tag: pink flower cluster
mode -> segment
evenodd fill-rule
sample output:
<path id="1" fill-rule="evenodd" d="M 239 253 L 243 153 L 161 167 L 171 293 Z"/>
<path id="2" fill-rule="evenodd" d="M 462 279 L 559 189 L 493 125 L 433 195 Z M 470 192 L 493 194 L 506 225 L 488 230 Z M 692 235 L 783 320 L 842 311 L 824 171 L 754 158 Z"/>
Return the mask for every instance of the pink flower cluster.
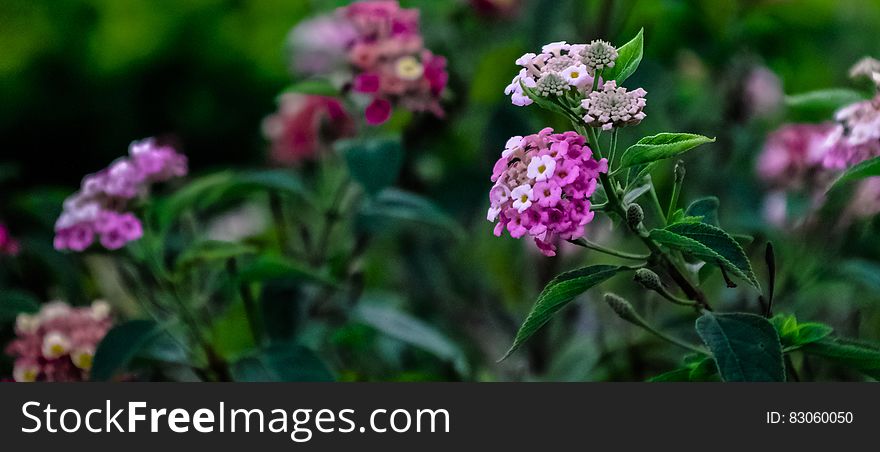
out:
<path id="1" fill-rule="evenodd" d="M 135 215 L 124 210 L 129 201 L 146 193 L 150 184 L 185 175 L 188 171 L 186 157 L 178 153 L 170 146 L 158 144 L 153 138 L 131 143 L 128 156 L 115 161 L 108 168 L 84 178 L 80 190 L 65 200 L 62 215 L 56 220 L 54 247 L 59 250 L 83 251 L 92 245 L 97 235 L 102 246 L 112 250 L 121 248 L 128 242 L 139 239 L 142 234 L 142 224 Z"/>
<path id="2" fill-rule="evenodd" d="M 89 307 L 74 308 L 61 301 L 53 301 L 43 305 L 40 311 L 34 315 L 21 314 L 17 317 L 15 329 L 17 337 L 6 347 L 6 353 L 15 359 L 13 374 L 14 380 L 20 382 L 46 381 L 51 382 L 66 382 L 87 380 L 97 346 L 112 325 L 109 305 L 102 301 L 96 301 Z"/>
<path id="3" fill-rule="evenodd" d="M 824 165 L 831 169 L 843 169 L 874 157 L 880 156 L 880 93 L 872 99 L 855 103 L 839 110 L 835 115 L 835 119 L 838 123 L 829 136 L 827 145 L 828 151 L 823 161 Z"/>
<path id="4" fill-rule="evenodd" d="M 271 159 L 276 163 L 284 165 L 296 164 L 304 160 L 314 158 L 318 152 L 333 140 L 354 134 L 354 123 L 339 101 L 331 97 L 286 93 L 280 97 L 278 111 L 263 121 L 263 134 L 271 143 Z"/>
<path id="5" fill-rule="evenodd" d="M 829 135 L 836 127 L 832 124 L 787 124 L 770 134 L 758 159 L 756 168 L 759 176 L 765 183 L 775 188 L 796 189 L 815 185 L 822 180 L 827 181 L 825 169 L 822 164 L 826 156 L 828 148 L 827 143 Z"/>
<path id="6" fill-rule="evenodd" d="M 354 91 L 372 96 L 372 102 L 366 108 L 366 118 L 369 124 L 380 124 L 389 119 L 393 103 L 411 111 L 429 111 L 438 116 L 444 115 L 439 99 L 448 81 L 445 58 L 435 55 L 425 48 L 419 28 L 419 10 L 400 8 L 397 1 L 373 1 L 356 2 L 339 10 L 339 14 L 347 19 L 354 25 L 357 35 L 349 50 L 349 59 L 356 72 L 353 82 Z"/>
<path id="7" fill-rule="evenodd" d="M 4 255 L 13 256 L 17 255 L 20 249 L 18 241 L 13 238 L 4 224 L 0 223 L 0 255 Z"/>
<path id="8" fill-rule="evenodd" d="M 336 73 L 338 54 L 344 55 L 350 74 L 347 78 L 353 91 L 367 96 L 370 100 L 365 110 L 366 121 L 373 125 L 381 124 L 389 118 L 393 107 L 398 106 L 414 112 L 429 111 L 441 117 L 444 113 L 439 101 L 448 81 L 445 58 L 435 55 L 425 48 L 420 30 L 418 9 L 402 9 L 396 0 L 373 0 L 358 2 L 338 9 L 334 17 L 321 17 L 301 23 L 291 32 L 290 45 L 294 55 L 292 67 L 307 75 L 320 75 L 333 79 Z"/>
<path id="9" fill-rule="evenodd" d="M 595 160 L 583 136 L 571 131 L 554 135 L 552 128 L 545 128 L 538 133 L 524 137 L 516 136 L 510 139 L 494 167 L 491 179 L 495 184 L 489 192 L 490 206 L 486 218 L 491 222 L 498 220 L 493 233 L 499 237 L 505 229 L 515 238 L 531 235 L 542 253 L 548 256 L 556 255 L 556 239 L 573 240 L 584 236 L 585 226 L 594 218 L 590 198 L 596 189 L 598 174 L 608 172 L 607 159 Z"/>

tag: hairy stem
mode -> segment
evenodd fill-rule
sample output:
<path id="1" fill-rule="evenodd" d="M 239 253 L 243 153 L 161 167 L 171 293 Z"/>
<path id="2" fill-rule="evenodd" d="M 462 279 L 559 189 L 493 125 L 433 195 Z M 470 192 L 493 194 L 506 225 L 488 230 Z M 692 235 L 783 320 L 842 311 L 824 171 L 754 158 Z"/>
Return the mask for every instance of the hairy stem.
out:
<path id="1" fill-rule="evenodd" d="M 650 257 L 649 255 L 630 253 L 609 248 L 590 241 L 585 238 L 581 238 L 573 240 L 568 240 L 570 243 L 616 257 L 633 260 L 644 261 Z"/>
<path id="2" fill-rule="evenodd" d="M 631 231 L 635 233 L 650 251 L 654 255 L 659 257 L 663 268 L 683 291 L 687 298 L 696 302 L 704 309 L 711 310 L 704 294 L 695 286 L 687 278 L 674 263 L 669 254 L 664 252 L 648 235 L 646 231 L 641 231 L 634 227 L 630 227 Z M 613 182 L 607 173 L 599 173 L 600 181 L 605 190 L 609 208 L 622 218 L 626 218 L 625 206 L 617 194 Z M 574 123 L 576 130 L 583 135 L 587 135 L 592 149 L 597 159 L 601 159 L 602 155 L 597 134 L 593 128 L 587 128 L 582 124 Z"/>

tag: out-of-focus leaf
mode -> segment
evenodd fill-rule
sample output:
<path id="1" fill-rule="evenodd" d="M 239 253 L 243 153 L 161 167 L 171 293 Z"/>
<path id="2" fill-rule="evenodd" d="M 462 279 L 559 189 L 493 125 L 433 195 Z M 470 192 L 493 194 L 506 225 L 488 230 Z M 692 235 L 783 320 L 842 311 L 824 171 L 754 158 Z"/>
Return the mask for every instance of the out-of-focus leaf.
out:
<path id="1" fill-rule="evenodd" d="M 843 262 L 839 269 L 839 275 L 844 278 L 857 280 L 866 286 L 880 292 L 880 265 L 871 261 L 859 259 L 853 259 Z"/>
<path id="2" fill-rule="evenodd" d="M 785 381 L 785 373 L 781 343 L 778 334 L 769 321 L 758 315 L 743 313 L 717 314 L 706 312 L 696 321 L 696 330 L 703 341 L 712 351 L 719 372 L 724 381 Z"/>
<path id="3" fill-rule="evenodd" d="M 846 105 L 866 99 L 864 95 L 854 90 L 838 88 L 819 90 L 785 97 L 785 104 L 792 110 L 805 112 L 818 113 L 829 115 L 838 109 Z"/>
<path id="4" fill-rule="evenodd" d="M 308 95 L 326 96 L 331 97 L 339 95 L 339 89 L 332 84 L 329 80 L 317 79 L 308 79 L 293 84 L 284 89 L 283 93 L 294 93 Z"/>
<path id="5" fill-rule="evenodd" d="M 302 301 L 305 297 L 298 282 L 285 279 L 278 279 L 265 282 L 260 295 L 260 303 L 267 334 L 272 340 L 289 340 L 293 338 L 300 320 Z"/>
<path id="6" fill-rule="evenodd" d="M 109 380 L 120 372 L 124 371 L 131 360 L 153 339 L 163 330 L 153 320 L 132 320 L 113 327 L 105 336 L 96 349 L 90 378 L 94 381 L 104 381 Z"/>
<path id="7" fill-rule="evenodd" d="M 621 169 L 665 159 L 675 157 L 703 144 L 714 142 L 716 138 L 709 138 L 701 135 L 686 133 L 660 133 L 655 135 L 642 138 L 637 143 L 626 150 L 621 157 L 620 164 Z"/>
<path id="8" fill-rule="evenodd" d="M 192 180 L 167 198 L 156 203 L 157 218 L 162 229 L 166 229 L 183 211 L 200 207 L 217 201 L 220 188 L 228 185 L 234 179 L 234 173 L 229 170 L 200 177 Z"/>
<path id="9" fill-rule="evenodd" d="M 605 80 L 615 80 L 620 85 L 637 70 L 643 56 L 643 39 L 644 29 L 640 29 L 637 35 L 631 40 L 618 49 L 618 57 L 613 68 L 605 69 L 602 75 Z"/>
<path id="10" fill-rule="evenodd" d="M 194 244 L 183 252 L 178 258 L 176 262 L 176 266 L 179 271 L 200 263 L 218 261 L 226 261 L 227 259 L 255 253 L 257 251 L 254 247 L 239 243 L 213 240 L 206 240 Z"/>
<path id="11" fill-rule="evenodd" d="M 15 320 L 18 315 L 22 313 L 27 314 L 32 314 L 36 312 L 40 309 L 40 302 L 38 298 L 26 292 L 15 290 L 3 289 L 0 293 L 0 322 L 6 322 Z"/>
<path id="12" fill-rule="evenodd" d="M 574 299 L 575 297 L 626 269 L 625 267 L 606 265 L 594 265 L 563 273 L 557 276 L 543 289 L 530 313 L 520 328 L 511 347 L 504 356 L 502 360 L 508 357 L 516 350 L 556 313 Z"/>
<path id="13" fill-rule="evenodd" d="M 421 228 L 427 227 L 442 231 L 446 231 L 460 237 L 463 233 L 457 222 L 449 216 L 441 209 L 426 198 L 415 194 L 392 188 L 387 188 L 381 192 L 373 199 L 368 200 L 362 205 L 359 218 L 359 227 L 375 232 L 403 225 L 410 225 Z"/>
<path id="14" fill-rule="evenodd" d="M 719 228 L 703 223 L 679 223 L 670 225 L 663 229 L 655 229 L 650 232 L 651 238 L 665 246 L 688 253 L 710 264 L 723 266 L 728 271 L 747 281 L 760 292 L 760 285 L 753 271 L 747 256 L 740 245 L 728 234 Z"/>
<path id="15" fill-rule="evenodd" d="M 360 303 L 354 313 L 354 319 L 372 327 L 386 335 L 427 351 L 452 364 L 459 373 L 463 375 L 468 374 L 468 365 L 464 354 L 458 346 L 447 337 L 430 325 L 417 318 L 386 303 L 373 301 Z"/>
<path id="16" fill-rule="evenodd" d="M 354 139 L 338 141 L 336 147 L 344 157 L 348 165 L 349 170 L 354 180 L 361 184 L 369 195 L 377 194 L 382 189 L 392 185 L 396 182 L 400 171 L 403 159 L 403 152 L 401 143 L 398 138 L 371 138 L 369 139 Z"/>
<path id="17" fill-rule="evenodd" d="M 702 217 L 702 222 L 715 226 L 719 226 L 718 217 L 718 209 L 720 205 L 720 202 L 717 197 L 711 196 L 709 197 L 699 198 L 690 204 L 685 211 L 685 216 L 691 216 Z"/>
<path id="18" fill-rule="evenodd" d="M 849 339 L 834 337 L 828 337 L 804 346 L 800 349 L 806 353 L 822 357 L 859 371 L 875 379 L 880 381 L 880 348 L 876 345 Z"/>
<path id="19" fill-rule="evenodd" d="M 242 266 L 239 272 L 240 281 L 244 283 L 249 283 L 258 282 L 276 279 L 287 279 L 313 282 L 328 285 L 336 285 L 337 283 L 334 279 L 318 272 L 303 264 L 277 256 L 265 255 L 259 257 L 247 264 Z"/>
<path id="20" fill-rule="evenodd" d="M 832 189 L 849 182 L 864 179 L 870 177 L 880 176 L 880 157 L 876 157 L 862 162 L 846 170 L 834 183 L 831 188 Z"/>
<path id="21" fill-rule="evenodd" d="M 295 343 L 281 342 L 267 346 L 250 356 L 245 357 L 235 362 L 232 369 L 233 380 L 243 382 L 328 382 L 336 379 L 323 361 L 311 350 Z"/>

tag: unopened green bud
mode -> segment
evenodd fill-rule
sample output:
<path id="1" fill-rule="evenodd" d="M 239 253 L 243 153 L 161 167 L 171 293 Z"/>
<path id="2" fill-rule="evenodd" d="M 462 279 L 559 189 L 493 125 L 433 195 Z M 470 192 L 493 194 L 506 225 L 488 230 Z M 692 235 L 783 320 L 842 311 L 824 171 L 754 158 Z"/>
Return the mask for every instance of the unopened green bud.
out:
<path id="1" fill-rule="evenodd" d="M 639 324 L 641 321 L 633 307 L 628 301 L 617 295 L 612 293 L 606 293 L 604 297 L 606 302 L 614 311 L 617 315 L 623 319 L 633 323 Z"/>
<path id="2" fill-rule="evenodd" d="M 626 213 L 626 218 L 628 226 L 633 229 L 637 228 L 641 224 L 644 219 L 644 214 L 643 210 L 639 204 L 633 203 L 628 206 Z"/>
<path id="3" fill-rule="evenodd" d="M 663 289 L 661 281 L 658 275 L 650 269 L 644 268 L 640 268 L 635 271 L 633 280 L 637 282 L 647 289 L 652 290 L 659 291 Z"/>
<path id="4" fill-rule="evenodd" d="M 676 183 L 681 183 L 684 179 L 686 172 L 683 160 L 678 160 L 675 165 L 674 170 L 674 177 Z"/>

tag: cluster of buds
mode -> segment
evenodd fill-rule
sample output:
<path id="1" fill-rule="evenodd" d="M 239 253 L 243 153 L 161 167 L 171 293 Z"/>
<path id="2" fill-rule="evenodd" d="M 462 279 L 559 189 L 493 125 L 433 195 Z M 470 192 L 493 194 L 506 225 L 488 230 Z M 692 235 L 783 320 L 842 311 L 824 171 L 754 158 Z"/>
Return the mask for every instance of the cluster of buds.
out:
<path id="1" fill-rule="evenodd" d="M 294 68 L 307 68 L 309 74 L 329 76 L 333 73 L 316 73 L 316 68 L 331 72 L 329 67 L 340 53 L 344 54 L 351 87 L 353 91 L 367 96 L 371 99 L 364 112 L 368 124 L 380 124 L 389 119 L 393 105 L 417 112 L 430 112 L 438 116 L 443 115 L 440 99 L 448 81 L 445 58 L 435 55 L 425 47 L 420 30 L 418 10 L 401 8 L 396 0 L 373 0 L 354 3 L 346 7 L 339 8 L 333 18 L 323 17 L 301 23 L 291 32 L 291 47 L 294 53 Z M 328 39 L 315 39 L 315 33 L 326 35 Z"/>
<path id="2" fill-rule="evenodd" d="M 17 255 L 20 249 L 18 241 L 13 238 L 4 224 L 0 223 L 0 255 L 4 255 L 13 256 Z"/>
<path id="3" fill-rule="evenodd" d="M 169 146 L 159 144 L 151 138 L 131 143 L 128 156 L 117 160 L 104 170 L 87 176 L 83 179 L 80 190 L 65 200 L 63 212 L 56 222 L 54 246 L 59 250 L 84 251 L 98 238 L 102 246 L 108 249 L 119 249 L 129 242 L 141 238 L 142 226 L 140 220 L 133 214 L 124 210 L 131 200 L 147 193 L 150 184 L 185 175 L 188 171 L 186 158 Z"/>
<path id="4" fill-rule="evenodd" d="M 505 90 L 505 94 L 510 96 L 513 105 L 526 106 L 534 103 L 527 89 L 535 95 L 554 99 L 565 98 L 566 108 L 579 109 L 578 114 L 583 116 L 585 124 L 607 130 L 640 123 L 645 117 L 646 91 L 640 88 L 630 91 L 617 85 L 614 80 L 604 81 L 600 77 L 603 70 L 614 67 L 618 54 L 617 49 L 605 41 L 595 40 L 588 44 L 569 44 L 565 42 L 555 42 L 543 46 L 541 54 L 527 53 L 515 61 L 522 68 Z M 568 99 L 576 99 L 578 105 L 569 105 Z"/>
<path id="5" fill-rule="evenodd" d="M 494 184 L 489 194 L 490 202 L 487 218 L 491 223 L 497 221 L 494 234 L 499 237 L 505 229 L 516 239 L 527 234 L 533 237 L 540 251 L 547 256 L 554 256 L 556 251 L 555 243 L 557 239 L 573 240 L 585 236 L 585 226 L 594 218 L 590 198 L 596 189 L 599 174 L 608 171 L 607 159 L 595 160 L 583 136 L 571 131 L 554 135 L 552 129 L 546 128 L 536 134 L 524 137 L 518 136 L 511 138 L 493 170 L 492 180 Z"/>
<path id="6" fill-rule="evenodd" d="M 290 165 L 314 158 L 334 140 L 354 134 L 354 123 L 339 100 L 331 97 L 286 93 L 279 97 L 279 110 L 264 120 L 262 126 L 263 134 L 271 143 L 270 155 L 273 162 L 283 165 Z"/>
<path id="7" fill-rule="evenodd" d="M 53 301 L 43 305 L 37 314 L 19 314 L 16 320 L 16 338 L 6 347 L 6 353 L 15 358 L 13 376 L 16 382 L 32 382 L 36 381 L 63 382 L 82 381 L 87 380 L 97 346 L 112 325 L 109 305 L 102 301 L 94 301 L 90 307 L 75 308 L 61 301 Z"/>

